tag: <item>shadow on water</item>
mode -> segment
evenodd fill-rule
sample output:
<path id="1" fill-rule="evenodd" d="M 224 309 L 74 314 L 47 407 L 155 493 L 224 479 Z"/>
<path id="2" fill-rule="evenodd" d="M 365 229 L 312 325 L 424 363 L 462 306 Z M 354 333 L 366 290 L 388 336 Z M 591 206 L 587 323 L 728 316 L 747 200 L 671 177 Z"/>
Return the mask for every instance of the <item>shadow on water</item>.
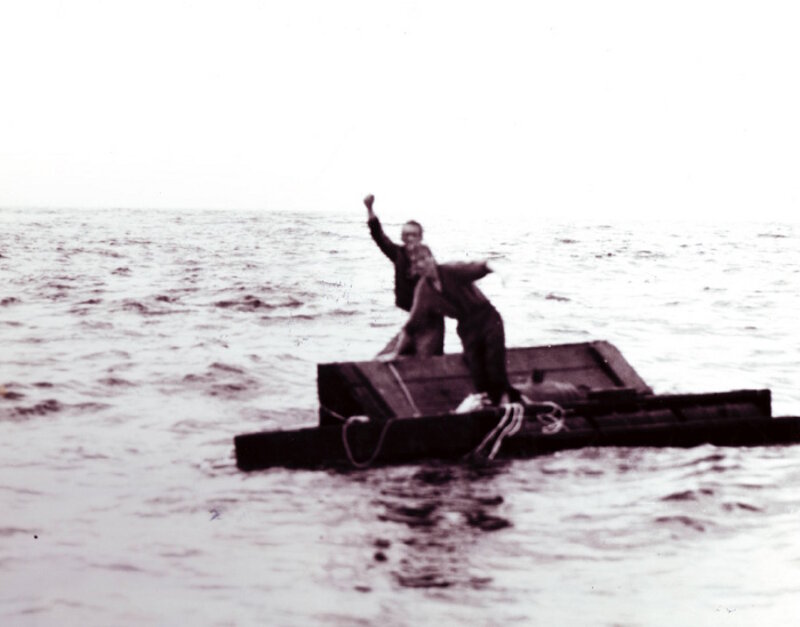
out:
<path id="1" fill-rule="evenodd" d="M 410 475 L 394 478 L 387 482 L 375 501 L 379 521 L 402 526 L 395 546 L 388 540 L 381 538 L 375 540 L 375 551 L 373 558 L 378 562 L 390 562 L 392 576 L 400 586 L 410 588 L 436 588 L 469 587 L 477 590 L 488 585 L 492 579 L 475 572 L 471 566 L 476 545 L 484 534 L 494 532 L 511 526 L 511 522 L 498 514 L 498 509 L 505 500 L 496 490 L 495 476 L 504 472 L 505 464 L 494 464 L 487 465 L 426 465 Z"/>

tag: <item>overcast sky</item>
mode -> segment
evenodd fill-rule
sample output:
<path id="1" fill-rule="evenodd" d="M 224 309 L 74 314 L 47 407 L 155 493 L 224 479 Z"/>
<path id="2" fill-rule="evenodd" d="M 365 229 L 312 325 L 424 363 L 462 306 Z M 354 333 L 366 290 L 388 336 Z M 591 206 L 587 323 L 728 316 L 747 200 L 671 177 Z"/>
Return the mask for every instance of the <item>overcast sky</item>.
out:
<path id="1" fill-rule="evenodd" d="M 376 193 L 380 214 L 394 217 L 438 211 L 486 211 L 498 216 L 626 217 L 655 215 L 793 218 L 800 202 L 800 11 L 793 2 L 569 2 L 514 2 L 178 1 L 2 0 L 0 12 L 0 206 L 201 207 L 340 210 L 358 206 L 364 194 Z"/>

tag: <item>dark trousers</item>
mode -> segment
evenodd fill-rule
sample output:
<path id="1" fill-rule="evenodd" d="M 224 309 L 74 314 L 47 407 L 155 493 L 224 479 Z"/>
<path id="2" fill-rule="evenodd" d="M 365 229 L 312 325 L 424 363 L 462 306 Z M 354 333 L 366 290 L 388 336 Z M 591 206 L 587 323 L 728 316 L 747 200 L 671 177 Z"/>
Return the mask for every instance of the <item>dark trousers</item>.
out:
<path id="1" fill-rule="evenodd" d="M 511 401 L 519 401 L 519 393 L 510 384 L 507 373 L 505 339 L 503 322 L 501 316 L 493 307 L 489 306 L 473 314 L 467 319 L 459 321 L 458 333 L 463 345 L 464 357 L 477 392 L 486 392 L 493 404 L 498 405 L 504 393 L 508 393 Z"/>

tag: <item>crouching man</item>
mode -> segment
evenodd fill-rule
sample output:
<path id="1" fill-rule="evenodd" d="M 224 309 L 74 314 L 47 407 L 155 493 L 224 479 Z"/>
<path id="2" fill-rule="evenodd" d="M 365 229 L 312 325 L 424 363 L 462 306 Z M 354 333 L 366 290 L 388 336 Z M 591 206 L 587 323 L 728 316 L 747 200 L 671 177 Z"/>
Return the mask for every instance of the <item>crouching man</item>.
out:
<path id="1" fill-rule="evenodd" d="M 457 320 L 457 332 L 461 340 L 465 359 L 477 392 L 485 392 L 494 406 L 506 402 L 517 402 L 521 400 L 519 392 L 510 384 L 507 373 L 504 327 L 500 314 L 474 283 L 492 271 L 487 262 L 469 263 L 437 264 L 427 246 L 419 244 L 409 248 L 409 255 L 414 273 L 420 277 L 414 292 L 414 297 L 408 321 L 403 328 L 397 348 L 383 359 L 393 359 L 403 352 L 406 342 L 411 341 L 420 328 L 424 328 L 431 316 L 447 316 Z"/>

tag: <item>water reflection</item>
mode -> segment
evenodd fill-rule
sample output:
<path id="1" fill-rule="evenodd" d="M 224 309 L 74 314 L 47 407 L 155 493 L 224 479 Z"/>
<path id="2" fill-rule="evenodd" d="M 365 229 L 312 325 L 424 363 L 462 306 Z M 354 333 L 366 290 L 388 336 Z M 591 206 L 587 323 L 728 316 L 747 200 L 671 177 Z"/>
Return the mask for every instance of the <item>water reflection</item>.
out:
<path id="1" fill-rule="evenodd" d="M 498 513 L 504 501 L 493 478 L 505 472 L 506 463 L 486 465 L 426 465 L 409 475 L 390 478 L 376 500 L 379 521 L 405 526 L 395 546 L 385 539 L 376 540 L 375 560 L 381 561 L 391 560 L 393 577 L 399 585 L 409 588 L 445 588 L 455 586 L 464 586 L 480 589 L 492 581 L 473 565 L 476 544 L 480 543 L 483 535 L 511 526 L 511 522 Z"/>

